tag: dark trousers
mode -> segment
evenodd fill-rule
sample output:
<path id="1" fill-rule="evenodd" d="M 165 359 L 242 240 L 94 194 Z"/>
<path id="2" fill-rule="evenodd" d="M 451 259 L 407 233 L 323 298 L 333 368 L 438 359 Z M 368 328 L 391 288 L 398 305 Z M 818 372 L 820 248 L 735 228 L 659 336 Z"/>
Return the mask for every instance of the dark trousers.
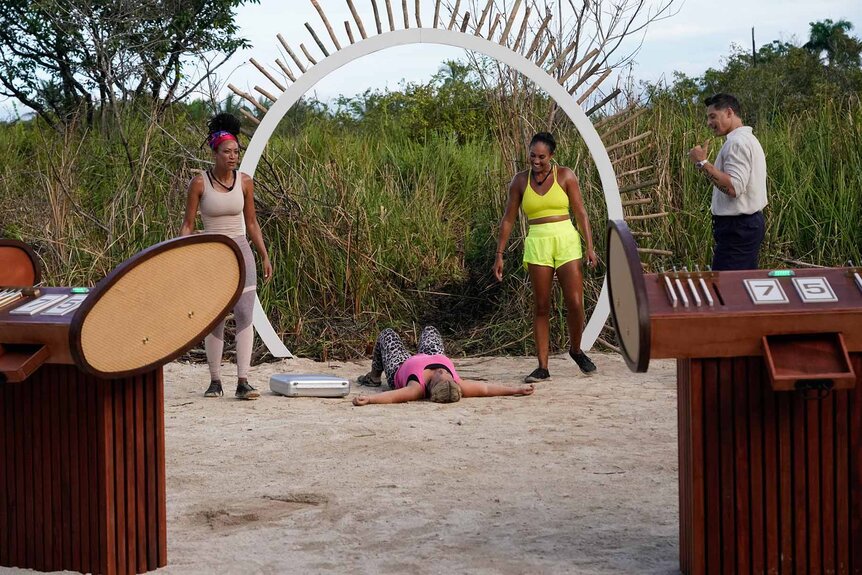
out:
<path id="1" fill-rule="evenodd" d="M 712 270 L 744 270 L 757 269 L 760 246 L 765 235 L 765 219 L 761 211 L 748 215 L 726 216 L 712 216 L 714 244 Z"/>

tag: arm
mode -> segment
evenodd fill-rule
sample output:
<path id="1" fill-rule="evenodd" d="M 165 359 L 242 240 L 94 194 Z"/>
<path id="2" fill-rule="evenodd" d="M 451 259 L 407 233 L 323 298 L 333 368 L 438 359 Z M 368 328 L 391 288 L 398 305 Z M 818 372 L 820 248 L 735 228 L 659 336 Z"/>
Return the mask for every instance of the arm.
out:
<path id="1" fill-rule="evenodd" d="M 723 164 L 726 172 L 719 169 L 707 161 L 699 168 L 710 182 L 722 192 L 732 198 L 736 198 L 738 194 L 737 190 L 742 190 L 749 177 L 751 168 L 751 162 L 745 158 L 744 150 L 734 143 L 729 143 L 726 158 Z M 703 146 L 696 146 L 689 151 L 689 158 L 695 164 L 706 159 L 708 150 L 706 142 Z"/>
<path id="2" fill-rule="evenodd" d="M 586 243 L 585 250 L 586 263 L 591 268 L 596 266 L 598 262 L 598 258 L 594 248 L 590 224 L 587 212 L 584 204 L 577 177 L 572 170 L 564 167 L 560 169 L 564 176 L 564 188 L 569 198 L 570 206 L 573 212 L 580 231 Z"/>
<path id="3" fill-rule="evenodd" d="M 242 183 L 244 198 L 244 203 L 243 212 L 247 233 L 261 258 L 264 275 L 264 279 L 267 281 L 272 277 L 272 268 L 261 231 L 257 220 L 254 202 L 254 188 L 253 179 L 246 174 L 240 173 L 243 179 Z"/>
<path id="4" fill-rule="evenodd" d="M 461 389 L 463 397 L 488 397 L 518 395 L 529 395 L 533 393 L 535 387 L 531 384 L 525 384 L 514 387 L 488 383 L 479 381 L 461 380 L 458 383 Z"/>
<path id="5" fill-rule="evenodd" d="M 360 394 L 353 399 L 354 406 L 361 406 L 371 404 L 383 404 L 402 403 L 421 399 L 423 396 L 423 388 L 415 381 L 410 381 L 405 387 L 368 396 Z"/>
<path id="6" fill-rule="evenodd" d="M 185 212 L 183 221 L 180 231 L 180 236 L 187 236 L 194 232 L 197 213 L 203 191 L 203 176 L 197 175 L 191 179 L 187 187 Z"/>
<path id="7" fill-rule="evenodd" d="M 509 238 L 521 204 L 523 194 L 526 187 L 526 182 L 525 173 L 520 173 L 515 175 L 509 186 L 508 197 L 505 211 L 500 223 L 495 261 L 493 268 L 493 272 L 497 281 L 502 281 L 503 263 L 503 253 Z"/>

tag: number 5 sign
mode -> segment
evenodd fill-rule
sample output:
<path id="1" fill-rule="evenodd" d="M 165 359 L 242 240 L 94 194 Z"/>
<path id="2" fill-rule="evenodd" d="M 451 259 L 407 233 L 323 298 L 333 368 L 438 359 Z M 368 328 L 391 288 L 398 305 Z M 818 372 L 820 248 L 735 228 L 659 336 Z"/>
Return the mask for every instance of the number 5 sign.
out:
<path id="1" fill-rule="evenodd" d="M 826 278 L 824 277 L 815 277 L 799 278 L 795 277 L 791 279 L 801 299 L 804 303 L 835 302 L 838 300 Z"/>

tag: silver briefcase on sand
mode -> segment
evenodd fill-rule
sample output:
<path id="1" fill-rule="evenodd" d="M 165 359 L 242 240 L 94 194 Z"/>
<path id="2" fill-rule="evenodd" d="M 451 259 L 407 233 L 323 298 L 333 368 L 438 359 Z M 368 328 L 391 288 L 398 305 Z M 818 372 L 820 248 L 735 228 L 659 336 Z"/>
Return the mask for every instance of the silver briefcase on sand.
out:
<path id="1" fill-rule="evenodd" d="M 270 388 L 274 393 L 290 397 L 346 397 L 350 391 L 350 381 L 341 377 L 311 374 L 274 374 L 270 379 Z"/>

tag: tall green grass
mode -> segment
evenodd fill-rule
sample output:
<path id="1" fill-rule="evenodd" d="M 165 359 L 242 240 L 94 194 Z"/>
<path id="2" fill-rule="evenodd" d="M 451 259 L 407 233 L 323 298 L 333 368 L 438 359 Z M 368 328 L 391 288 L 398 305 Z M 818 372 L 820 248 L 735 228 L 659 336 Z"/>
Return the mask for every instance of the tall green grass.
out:
<path id="1" fill-rule="evenodd" d="M 841 100 L 827 99 L 815 108 L 796 114 L 776 114 L 770 122 L 754 125 L 754 131 L 763 146 L 767 161 L 769 204 L 766 209 L 767 231 L 760 262 L 762 267 L 792 267 L 807 265 L 842 266 L 849 258 L 859 263 L 862 250 L 862 107 L 858 99 Z M 712 241 L 710 214 L 711 186 L 687 159 L 688 150 L 696 144 L 709 141 L 712 159 L 723 142 L 706 131 L 704 108 L 698 105 L 684 108 L 659 99 L 645 123 L 656 132 L 659 145 L 659 155 L 668 159 L 658 192 L 672 216 L 654 226 L 654 242 L 675 252 L 675 257 L 655 261 L 655 266 L 694 263 L 704 266 L 710 262 Z"/>
<path id="2" fill-rule="evenodd" d="M 258 216 L 276 269 L 272 282 L 258 286 L 262 303 L 293 352 L 314 357 L 356 357 L 366 353 L 379 328 L 393 326 L 414 338 L 424 323 L 436 323 L 445 333 L 454 353 L 534 353 L 531 335 L 531 293 L 520 259 L 524 227 L 517 225 L 511 239 L 503 284 L 491 278 L 497 225 L 505 203 L 512 162 L 494 141 L 428 134 L 417 137 L 396 129 L 348 129 L 317 116 L 299 132 L 272 139 L 255 175 Z M 96 282 L 118 263 L 151 244 L 175 236 L 182 220 L 186 185 L 194 170 L 207 167 L 210 153 L 201 146 L 203 129 L 180 112 L 158 124 L 143 116 L 130 117 L 126 132 L 135 161 L 130 165 L 120 142 L 107 130 L 73 130 L 62 136 L 34 122 L 0 126 L 0 234 L 32 243 L 43 260 L 47 285 L 76 285 Z M 762 265 L 838 265 L 851 258 L 859 263 L 862 244 L 862 105 L 828 100 L 801 115 L 783 116 L 754 128 L 768 156 L 770 203 Z M 670 217 L 631 225 L 653 235 L 641 238 L 641 246 L 673 250 L 674 257 L 643 256 L 650 268 L 709 263 L 712 243 L 709 216 L 710 188 L 686 160 L 689 147 L 708 138 L 701 106 L 684 107 L 659 100 L 630 129 L 630 134 L 652 129 L 654 145 L 632 164 L 653 166 L 652 172 L 621 179 L 621 185 L 649 176 L 660 180 L 646 211 L 668 210 Z M 603 257 L 606 214 L 601 187 L 589 156 L 571 127 L 561 129 L 558 160 L 578 172 L 598 251 Z M 552 347 L 566 347 L 564 310 L 558 293 L 552 327 Z M 593 307 L 602 283 L 603 268 L 586 275 L 585 301 L 589 311 Z M 721 142 L 712 142 L 713 155 Z"/>

